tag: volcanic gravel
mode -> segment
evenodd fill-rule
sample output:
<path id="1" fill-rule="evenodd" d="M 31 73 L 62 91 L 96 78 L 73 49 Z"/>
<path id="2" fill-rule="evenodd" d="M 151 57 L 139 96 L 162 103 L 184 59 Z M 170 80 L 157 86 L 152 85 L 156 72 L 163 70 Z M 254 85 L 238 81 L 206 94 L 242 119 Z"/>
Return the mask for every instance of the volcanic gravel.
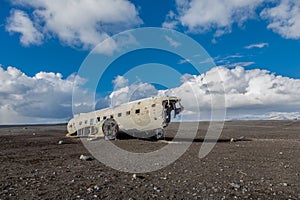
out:
<path id="1" fill-rule="evenodd" d="M 300 199 L 300 121 L 226 121 L 221 135 L 212 151 L 205 158 L 199 159 L 198 154 L 208 128 L 209 122 L 200 122 L 197 135 L 190 147 L 179 159 L 161 170 L 145 173 L 128 173 L 115 170 L 103 164 L 93 157 L 84 146 L 80 138 L 66 138 L 66 125 L 38 126 L 1 126 L 0 131 L 0 160 L 1 164 L 0 183 L 0 199 L 235 199 Z M 176 133 L 179 123 L 173 123 L 166 129 L 166 138 L 162 141 L 155 141 L 124 137 L 112 142 L 116 146 L 125 150 L 133 152 L 150 152 L 160 149 L 169 143 Z"/>

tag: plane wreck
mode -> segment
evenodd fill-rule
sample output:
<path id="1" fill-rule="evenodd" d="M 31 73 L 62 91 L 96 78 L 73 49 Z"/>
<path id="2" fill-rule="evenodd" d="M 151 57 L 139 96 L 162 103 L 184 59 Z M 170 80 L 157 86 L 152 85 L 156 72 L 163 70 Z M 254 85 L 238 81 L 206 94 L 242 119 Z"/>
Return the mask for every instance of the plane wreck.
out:
<path id="1" fill-rule="evenodd" d="M 111 108 L 102 109 L 87 113 L 81 113 L 74 116 L 68 123 L 67 128 L 68 132 L 67 136 L 88 137 L 104 137 L 108 140 L 115 139 L 120 132 L 124 132 L 135 137 L 144 138 L 148 138 L 153 137 L 160 140 L 164 135 L 164 128 L 166 128 L 171 121 L 172 115 L 175 118 L 179 113 L 183 111 L 183 107 L 180 103 L 181 99 L 174 97 L 164 96 L 162 97 L 153 97 L 130 102 Z"/>

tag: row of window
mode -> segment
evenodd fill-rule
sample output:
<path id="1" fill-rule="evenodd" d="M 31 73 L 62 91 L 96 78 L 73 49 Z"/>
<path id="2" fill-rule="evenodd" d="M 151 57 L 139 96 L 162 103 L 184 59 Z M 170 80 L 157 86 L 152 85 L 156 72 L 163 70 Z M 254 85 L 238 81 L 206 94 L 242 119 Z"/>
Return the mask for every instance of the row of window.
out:
<path id="1" fill-rule="evenodd" d="M 125 115 L 128 116 L 132 113 L 130 111 L 126 111 Z M 140 113 L 140 109 L 136 109 L 135 112 L 135 114 L 139 114 Z M 94 121 L 94 119 L 90 119 L 90 125 L 93 125 Z M 102 117 L 97 117 L 97 122 L 100 122 L 101 118 Z M 122 113 L 118 113 L 117 116 L 117 117 L 121 117 L 122 115 Z M 104 120 L 108 118 L 107 116 L 103 116 L 102 119 Z M 88 124 L 88 120 L 86 120 L 85 119 L 84 124 Z M 81 121 L 80 120 L 79 125 L 81 125 L 84 123 Z M 114 118 L 114 115 L 110 115 L 110 118 Z"/>
<path id="2" fill-rule="evenodd" d="M 135 112 L 135 114 L 140 114 L 140 109 L 136 109 Z M 130 111 L 126 111 L 125 115 L 128 116 L 132 113 Z M 90 125 L 93 125 L 94 123 L 94 119 L 90 119 Z M 97 117 L 97 122 L 100 122 L 101 118 L 102 117 Z M 118 117 L 122 117 L 122 113 L 118 113 L 117 116 Z M 103 116 L 102 120 L 103 119 L 104 120 L 108 118 L 107 116 Z M 88 120 L 86 120 L 85 119 L 84 124 L 88 124 Z M 151 107 L 155 107 L 156 105 L 157 104 L 152 104 Z M 81 125 L 84 123 L 81 121 L 80 120 L 79 125 Z M 112 115 L 110 115 L 110 118 L 114 118 L 114 116 Z M 72 125 L 69 126 L 72 127 Z"/>

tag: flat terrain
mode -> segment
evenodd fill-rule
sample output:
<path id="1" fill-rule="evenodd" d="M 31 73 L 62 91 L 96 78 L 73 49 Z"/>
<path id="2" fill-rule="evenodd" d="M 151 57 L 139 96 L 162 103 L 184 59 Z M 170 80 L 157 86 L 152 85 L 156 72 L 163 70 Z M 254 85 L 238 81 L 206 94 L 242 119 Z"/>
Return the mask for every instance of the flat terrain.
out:
<path id="1" fill-rule="evenodd" d="M 152 172 L 140 174 L 125 173 L 109 168 L 95 159 L 90 161 L 80 160 L 80 155 L 91 155 L 78 138 L 65 138 L 66 129 L 64 125 L 48 126 L 26 126 L 0 127 L 0 160 L 1 164 L 0 183 L 0 199 L 125 199 L 231 199 L 235 198 L 240 199 L 300 199 L 300 121 L 234 121 L 226 122 L 221 136 L 213 150 L 203 159 L 197 157 L 209 124 L 201 121 L 197 135 L 189 149 L 175 162 L 160 170 Z M 155 142 L 130 138 L 113 141 L 114 144 L 123 149 L 134 152 L 149 152 L 159 149 L 169 143 L 161 141 Z M 179 125 L 175 123 L 167 128 L 166 140 L 171 140 Z"/>

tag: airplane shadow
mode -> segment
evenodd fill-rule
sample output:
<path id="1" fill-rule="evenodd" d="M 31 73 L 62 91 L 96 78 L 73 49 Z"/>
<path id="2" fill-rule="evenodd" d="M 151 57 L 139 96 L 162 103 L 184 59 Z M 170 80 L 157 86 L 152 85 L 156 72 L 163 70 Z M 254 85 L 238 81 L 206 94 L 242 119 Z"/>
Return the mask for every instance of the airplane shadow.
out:
<path id="1" fill-rule="evenodd" d="M 143 138 L 135 137 L 124 132 L 119 132 L 117 138 L 119 140 L 126 140 L 137 139 L 142 140 L 155 142 L 160 140 L 164 140 L 170 142 L 188 142 L 201 143 L 205 142 L 210 143 L 222 143 L 237 142 L 248 141 L 252 141 L 251 139 L 243 137 L 237 138 L 218 138 L 214 139 L 196 138 L 176 138 L 167 136 L 162 138 L 158 140 L 157 139 L 153 137 L 147 138 Z"/>
<path id="2" fill-rule="evenodd" d="M 191 139 L 193 138 L 178 138 L 174 139 L 173 137 L 166 137 L 163 139 L 167 141 L 178 142 L 192 142 L 190 141 L 197 143 L 201 143 L 205 142 L 210 143 L 222 143 L 235 142 L 248 141 L 252 141 L 251 139 L 245 138 L 225 138 L 211 139 L 197 138 Z"/>

